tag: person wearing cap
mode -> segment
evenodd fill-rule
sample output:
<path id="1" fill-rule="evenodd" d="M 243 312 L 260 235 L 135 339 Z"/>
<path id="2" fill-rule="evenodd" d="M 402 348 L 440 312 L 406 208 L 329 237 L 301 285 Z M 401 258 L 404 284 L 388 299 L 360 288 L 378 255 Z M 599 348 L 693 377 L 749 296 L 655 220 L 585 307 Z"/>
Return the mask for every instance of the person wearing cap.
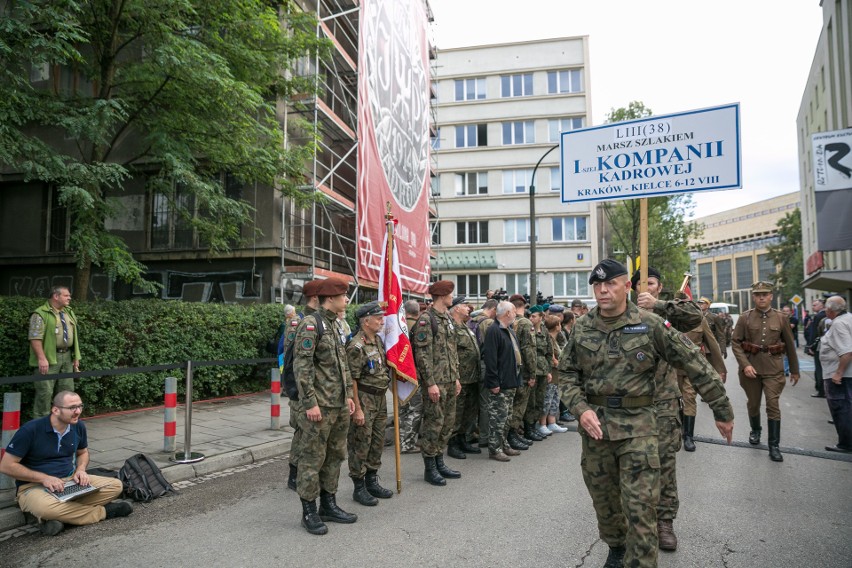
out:
<path id="1" fill-rule="evenodd" d="M 461 473 L 446 466 L 443 456 L 448 444 L 454 421 L 457 396 L 462 387 L 458 379 L 458 360 L 454 330 L 454 326 L 447 313 L 452 304 L 454 282 L 441 280 L 431 284 L 428 290 L 433 300 L 431 306 L 420 315 L 411 333 L 418 378 L 422 388 L 427 389 L 423 398 L 423 413 L 420 432 L 420 441 L 424 463 L 424 480 L 435 486 L 445 486 L 447 478 L 460 478 Z"/>
<path id="2" fill-rule="evenodd" d="M 509 446 L 515 450 L 525 450 L 535 441 L 540 441 L 546 438 L 535 430 L 531 424 L 524 424 L 524 417 L 531 390 L 535 387 L 537 362 L 535 330 L 531 321 L 525 317 L 526 300 L 521 294 L 514 294 L 508 299 L 516 308 L 516 316 L 513 327 L 520 346 L 522 363 L 521 368 L 523 382 L 515 391 L 512 411 L 509 423 L 508 438 Z"/>
<path id="3" fill-rule="evenodd" d="M 781 313 L 771 307 L 773 296 L 771 282 L 759 281 L 752 285 L 752 296 L 755 308 L 748 310 L 739 317 L 732 336 L 732 349 L 738 363 L 740 384 L 747 397 L 747 408 L 751 430 L 748 442 L 753 445 L 759 444 L 762 430 L 760 416 L 761 399 L 765 394 L 768 432 L 769 457 L 773 461 L 784 461 L 779 448 L 781 421 L 779 399 L 785 385 L 783 356 L 786 352 L 789 361 L 791 386 L 799 381 L 799 367 L 795 344 L 788 321 Z"/>
<path id="4" fill-rule="evenodd" d="M 524 422 L 531 430 L 535 430 L 539 435 L 546 437 L 557 431 L 556 429 L 549 429 L 541 422 L 545 417 L 543 410 L 547 387 L 553 381 L 551 372 L 554 353 L 546 328 L 543 323 L 545 309 L 541 304 L 530 307 L 530 320 L 535 331 L 536 361 L 536 385 L 531 389 L 526 411 L 524 417 Z"/>
<path id="5" fill-rule="evenodd" d="M 574 299 L 571 303 L 571 312 L 575 314 L 575 318 L 578 318 L 584 315 L 586 306 L 582 300 L 578 299 Z"/>
<path id="6" fill-rule="evenodd" d="M 351 414 L 355 411 L 352 382 L 346 351 L 340 339 L 337 313 L 346 308 L 348 284 L 339 278 L 329 278 L 322 281 L 317 290 L 321 308 L 316 313 L 306 316 L 297 328 L 294 344 L 294 371 L 302 411 L 299 416 L 299 425 L 302 431 L 297 477 L 297 491 L 302 503 L 302 525 L 310 534 L 326 534 L 328 529 L 324 522 L 355 523 L 357 515 L 347 513 L 336 504 L 336 497 L 341 463 L 346 457 L 346 442 Z M 319 510 L 316 505 L 318 494 L 320 498 Z M 324 330 L 321 336 L 317 329 L 321 326 Z"/>
<path id="7" fill-rule="evenodd" d="M 582 473 L 596 511 L 600 536 L 610 548 L 606 566 L 652 567 L 657 565 L 658 534 L 656 509 L 660 492 L 657 412 L 654 398 L 656 387 L 655 374 L 660 360 L 687 371 L 698 389 L 713 411 L 720 433 L 730 443 L 733 427 L 733 411 L 724 388 L 716 373 L 691 342 L 653 313 L 643 310 L 628 300 L 630 284 L 625 266 L 613 259 L 606 259 L 593 268 L 589 279 L 598 305 L 577 321 L 560 358 L 559 379 L 562 399 L 579 421 L 582 444 Z"/>
<path id="8" fill-rule="evenodd" d="M 723 359 L 727 358 L 727 339 L 725 329 L 725 323 L 720 319 L 718 315 L 710 311 L 711 300 L 705 297 L 701 297 L 698 302 L 698 305 L 701 309 L 719 348 Z"/>
<path id="9" fill-rule="evenodd" d="M 488 403 L 488 416 L 489 420 L 488 437 L 489 459 L 501 462 L 509 462 L 512 456 L 517 456 L 521 452 L 510 447 L 507 441 L 507 430 L 514 399 L 515 391 L 522 382 L 521 371 L 522 359 L 519 341 L 512 326 L 516 316 L 516 307 L 508 301 L 500 301 L 495 308 L 495 324 L 488 327 L 483 344 L 483 365 L 485 369 L 483 383 L 489 394 Z"/>
<path id="10" fill-rule="evenodd" d="M 841 297 L 837 295 L 827 298 L 825 303 L 826 317 L 832 321 L 822 339 L 819 354 L 825 374 L 825 392 L 830 413 L 838 436 L 836 444 L 824 447 L 829 452 L 852 453 L 852 316 L 847 311 L 846 301 Z"/>
<path id="11" fill-rule="evenodd" d="M 422 415 L 422 389 L 418 387 L 406 403 L 402 404 L 399 409 L 400 453 L 405 454 L 419 454 L 421 450 L 416 440 L 419 433 Z M 409 300 L 404 303 L 404 307 L 409 339 L 411 339 L 411 335 L 421 311 L 420 303 L 416 300 Z"/>
<path id="12" fill-rule="evenodd" d="M 681 391 L 679 387 L 679 371 L 662 360 L 656 368 L 654 403 L 657 414 L 658 448 L 660 461 L 660 499 L 657 508 L 657 524 L 659 549 L 671 551 L 676 550 L 678 542 L 673 523 L 679 509 L 679 498 L 677 484 L 676 456 L 681 447 L 682 436 L 681 409 Z M 646 291 L 639 292 L 640 271 L 636 271 L 631 279 L 631 287 L 637 291 L 637 304 L 640 308 L 658 315 L 680 332 L 687 332 L 697 327 L 706 326 L 701 310 L 694 302 L 681 299 L 666 301 L 658 299 L 663 289 L 661 272 L 649 265 Z"/>
<path id="13" fill-rule="evenodd" d="M 473 317 L 467 325 L 473 331 L 479 345 L 481 357 L 479 389 L 479 418 L 478 427 L 479 433 L 478 444 L 479 448 L 488 447 L 490 422 L 489 415 L 490 391 L 485 386 L 484 381 L 485 373 L 484 360 L 485 356 L 484 343 L 487 331 L 496 320 L 496 312 L 498 300 L 490 298 L 483 303 L 480 314 Z"/>
<path id="14" fill-rule="evenodd" d="M 375 300 L 358 307 L 355 313 L 360 328 L 346 346 L 348 366 L 352 376 L 354 411 L 351 418 L 347 437 L 349 475 L 354 484 L 353 499 L 364 506 L 376 506 L 379 498 L 384 499 L 392 497 L 393 493 L 379 484 L 377 475 L 380 468 L 387 420 L 387 405 L 386 394 L 389 383 L 389 375 L 384 344 L 378 334 L 384 323 L 384 310 Z"/>
<path id="15" fill-rule="evenodd" d="M 457 459 L 466 459 L 466 453 L 478 454 L 482 451 L 476 446 L 469 443 L 466 437 L 468 432 L 474 429 L 479 415 L 479 387 L 481 371 L 481 356 L 477 338 L 467 325 L 469 318 L 470 306 L 464 302 L 466 296 L 459 296 L 453 299 L 449 312 L 453 320 L 454 334 L 457 348 L 460 390 L 457 398 L 453 429 L 448 445 L 447 454 Z"/>

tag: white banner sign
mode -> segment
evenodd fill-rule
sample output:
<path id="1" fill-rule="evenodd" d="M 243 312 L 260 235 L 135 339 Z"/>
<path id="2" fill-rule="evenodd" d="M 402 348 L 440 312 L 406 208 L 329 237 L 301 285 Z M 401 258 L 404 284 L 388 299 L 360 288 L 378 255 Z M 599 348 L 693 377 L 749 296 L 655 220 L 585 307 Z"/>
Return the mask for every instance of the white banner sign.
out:
<path id="1" fill-rule="evenodd" d="M 813 158 L 815 182 L 814 189 L 817 192 L 852 188 L 852 128 L 838 131 L 818 133 L 812 135 Z"/>
<path id="2" fill-rule="evenodd" d="M 729 105 L 615 123 L 561 133 L 562 202 L 572 202 L 641 198 L 687 192 L 741 188 L 741 164 L 739 103 Z"/>

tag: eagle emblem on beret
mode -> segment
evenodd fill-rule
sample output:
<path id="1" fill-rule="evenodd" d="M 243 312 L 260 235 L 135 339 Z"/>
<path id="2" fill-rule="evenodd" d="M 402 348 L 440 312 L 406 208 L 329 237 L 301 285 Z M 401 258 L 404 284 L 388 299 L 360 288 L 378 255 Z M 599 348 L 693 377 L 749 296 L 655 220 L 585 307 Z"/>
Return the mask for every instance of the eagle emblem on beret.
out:
<path id="1" fill-rule="evenodd" d="M 595 270 L 595 273 L 597 277 L 601 279 L 605 279 L 606 275 L 605 271 L 602 266 L 598 266 Z"/>

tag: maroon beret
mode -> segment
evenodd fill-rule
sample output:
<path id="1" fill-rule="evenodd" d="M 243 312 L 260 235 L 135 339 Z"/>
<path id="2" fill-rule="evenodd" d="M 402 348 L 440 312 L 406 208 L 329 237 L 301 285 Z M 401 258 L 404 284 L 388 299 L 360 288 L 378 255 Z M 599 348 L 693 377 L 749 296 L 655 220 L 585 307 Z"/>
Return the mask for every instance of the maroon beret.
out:
<path id="1" fill-rule="evenodd" d="M 513 294 L 513 295 L 509 297 L 509 302 L 513 303 L 513 305 L 516 301 L 520 301 L 524 304 L 526 304 L 526 300 L 523 295 L 517 294 Z"/>
<path id="2" fill-rule="evenodd" d="M 317 292 L 317 295 L 327 297 L 337 296 L 348 292 L 348 284 L 344 280 L 337 278 L 329 278 L 320 282 Z"/>
<path id="3" fill-rule="evenodd" d="M 320 284 L 324 281 L 315 279 L 308 282 L 304 284 L 303 289 L 303 295 L 306 297 L 311 297 L 318 296 L 318 291 Z"/>
<path id="4" fill-rule="evenodd" d="M 455 284 L 451 281 L 445 280 L 440 280 L 435 282 L 430 285 L 428 291 L 430 295 L 435 296 L 445 296 L 451 294 L 455 288 Z"/>

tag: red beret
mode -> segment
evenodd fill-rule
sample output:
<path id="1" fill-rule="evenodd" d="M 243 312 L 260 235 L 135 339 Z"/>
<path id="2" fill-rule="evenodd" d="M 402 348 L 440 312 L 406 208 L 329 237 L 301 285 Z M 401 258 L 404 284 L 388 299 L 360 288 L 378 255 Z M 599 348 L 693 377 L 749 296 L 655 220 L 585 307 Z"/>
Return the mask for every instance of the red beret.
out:
<path id="1" fill-rule="evenodd" d="M 315 279 L 308 282 L 304 284 L 303 289 L 303 296 L 308 297 L 318 296 L 318 291 L 320 284 L 324 281 Z"/>
<path id="2" fill-rule="evenodd" d="M 337 278 L 329 278 L 320 282 L 317 292 L 317 295 L 327 297 L 337 296 L 348 292 L 348 285 L 344 280 Z"/>
<path id="3" fill-rule="evenodd" d="M 445 296 L 451 294 L 453 291 L 455 286 L 452 281 L 444 280 L 440 280 L 435 282 L 430 285 L 428 291 L 430 295 L 435 296 Z"/>
<path id="4" fill-rule="evenodd" d="M 517 294 L 513 294 L 515 295 L 510 296 L 509 301 L 510 302 L 514 304 L 517 301 L 519 301 L 526 305 L 526 300 L 523 295 Z"/>

